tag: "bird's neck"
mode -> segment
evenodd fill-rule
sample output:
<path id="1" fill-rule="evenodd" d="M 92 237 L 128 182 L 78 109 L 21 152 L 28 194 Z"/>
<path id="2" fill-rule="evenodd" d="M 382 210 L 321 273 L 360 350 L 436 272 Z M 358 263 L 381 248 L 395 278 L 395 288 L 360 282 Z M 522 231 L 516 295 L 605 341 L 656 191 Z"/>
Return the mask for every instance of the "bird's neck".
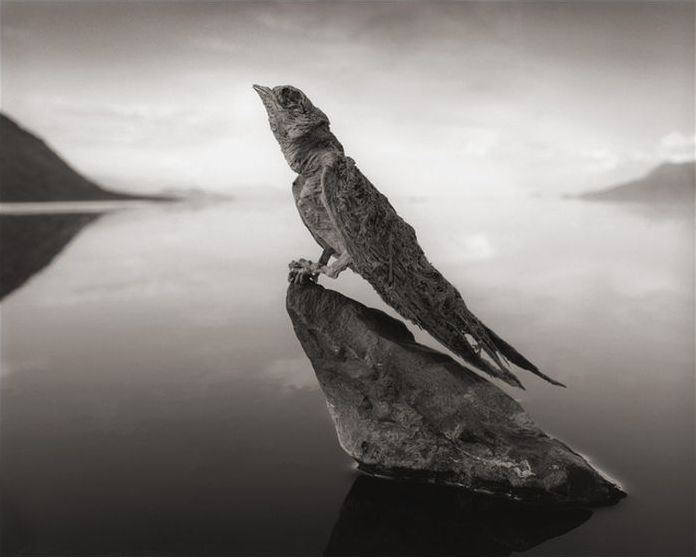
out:
<path id="1" fill-rule="evenodd" d="M 288 141 L 283 147 L 283 153 L 291 169 L 299 174 L 310 174 L 320 169 L 322 165 L 322 161 L 328 156 L 332 154 L 338 154 L 343 155 L 343 148 L 339 141 L 327 127 L 316 128 L 308 133 Z"/>

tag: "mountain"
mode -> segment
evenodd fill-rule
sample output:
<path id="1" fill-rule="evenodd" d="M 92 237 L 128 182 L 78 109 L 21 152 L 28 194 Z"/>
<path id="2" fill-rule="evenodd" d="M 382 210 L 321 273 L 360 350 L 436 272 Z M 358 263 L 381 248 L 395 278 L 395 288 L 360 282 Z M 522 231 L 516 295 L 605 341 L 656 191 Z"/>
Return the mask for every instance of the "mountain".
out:
<path id="1" fill-rule="evenodd" d="M 622 184 L 602 190 L 583 193 L 576 197 L 583 199 L 619 202 L 633 202 L 655 204 L 693 204 L 696 187 L 695 177 L 696 173 L 696 161 L 689 161 L 681 163 L 664 163 L 657 167 L 641 178 Z"/>
<path id="2" fill-rule="evenodd" d="M 105 190 L 80 174 L 69 165 L 41 139 L 23 128 L 4 114 L 0 114 L 0 202 L 27 202 L 60 201 L 149 199 L 165 199 L 160 197 L 138 196 Z"/>

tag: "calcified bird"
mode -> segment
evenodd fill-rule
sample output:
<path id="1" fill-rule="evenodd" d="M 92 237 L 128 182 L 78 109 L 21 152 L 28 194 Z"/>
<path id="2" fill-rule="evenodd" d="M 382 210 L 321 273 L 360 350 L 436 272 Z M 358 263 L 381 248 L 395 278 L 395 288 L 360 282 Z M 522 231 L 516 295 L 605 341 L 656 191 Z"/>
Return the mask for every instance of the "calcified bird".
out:
<path id="1" fill-rule="evenodd" d="M 328 117 L 297 88 L 287 85 L 272 88 L 254 85 L 267 111 L 271 128 L 291 169 L 298 174 L 292 189 L 301 218 L 323 251 L 317 263 L 303 259 L 290 263 L 291 281 L 314 280 L 321 273 L 335 279 L 345 268 L 350 268 L 367 280 L 391 307 L 423 329 L 467 362 L 513 386 L 524 388 L 508 366 L 510 362 L 556 385 L 562 385 L 541 372 L 514 348 L 481 322 L 467 307 L 459 292 L 428 260 L 418 243 L 414 229 L 399 216 L 389 202 L 359 170 L 330 130 Z"/>

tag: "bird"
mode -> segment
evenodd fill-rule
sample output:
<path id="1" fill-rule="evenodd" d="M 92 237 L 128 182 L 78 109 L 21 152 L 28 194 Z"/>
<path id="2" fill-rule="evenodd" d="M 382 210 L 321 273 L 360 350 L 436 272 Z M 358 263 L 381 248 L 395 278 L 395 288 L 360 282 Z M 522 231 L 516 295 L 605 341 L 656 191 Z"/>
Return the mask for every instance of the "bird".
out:
<path id="1" fill-rule="evenodd" d="M 330 119 L 299 89 L 288 84 L 271 87 L 254 84 L 253 89 L 258 93 L 266 110 L 270 127 L 290 168 L 297 174 L 292 186 L 293 196 L 302 221 L 323 251 L 317 262 L 302 258 L 290 263 L 289 281 L 296 283 L 317 279 L 320 274 L 335 278 L 348 267 L 367 280 L 385 302 L 405 318 L 427 332 L 452 352 L 479 370 L 512 386 L 525 389 L 511 368 L 511 364 L 528 371 L 554 385 L 566 387 L 544 373 L 470 311 L 460 293 L 431 263 L 420 246 L 414 229 L 400 217 L 389 201 L 361 172 L 352 158 L 346 156 L 342 145 L 330 129 Z"/>

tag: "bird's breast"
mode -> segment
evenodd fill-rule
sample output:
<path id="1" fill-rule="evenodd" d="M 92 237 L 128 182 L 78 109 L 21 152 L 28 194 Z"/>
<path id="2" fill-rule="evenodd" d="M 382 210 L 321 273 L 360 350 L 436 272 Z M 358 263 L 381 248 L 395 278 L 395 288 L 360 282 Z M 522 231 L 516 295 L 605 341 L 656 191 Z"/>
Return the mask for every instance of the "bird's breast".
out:
<path id="1" fill-rule="evenodd" d="M 296 205 L 303 220 L 312 233 L 320 238 L 335 251 L 337 255 L 345 252 L 344 243 L 323 201 L 323 193 L 319 177 L 312 177 L 304 180 L 304 182 L 298 190 L 294 192 L 295 196 Z"/>

